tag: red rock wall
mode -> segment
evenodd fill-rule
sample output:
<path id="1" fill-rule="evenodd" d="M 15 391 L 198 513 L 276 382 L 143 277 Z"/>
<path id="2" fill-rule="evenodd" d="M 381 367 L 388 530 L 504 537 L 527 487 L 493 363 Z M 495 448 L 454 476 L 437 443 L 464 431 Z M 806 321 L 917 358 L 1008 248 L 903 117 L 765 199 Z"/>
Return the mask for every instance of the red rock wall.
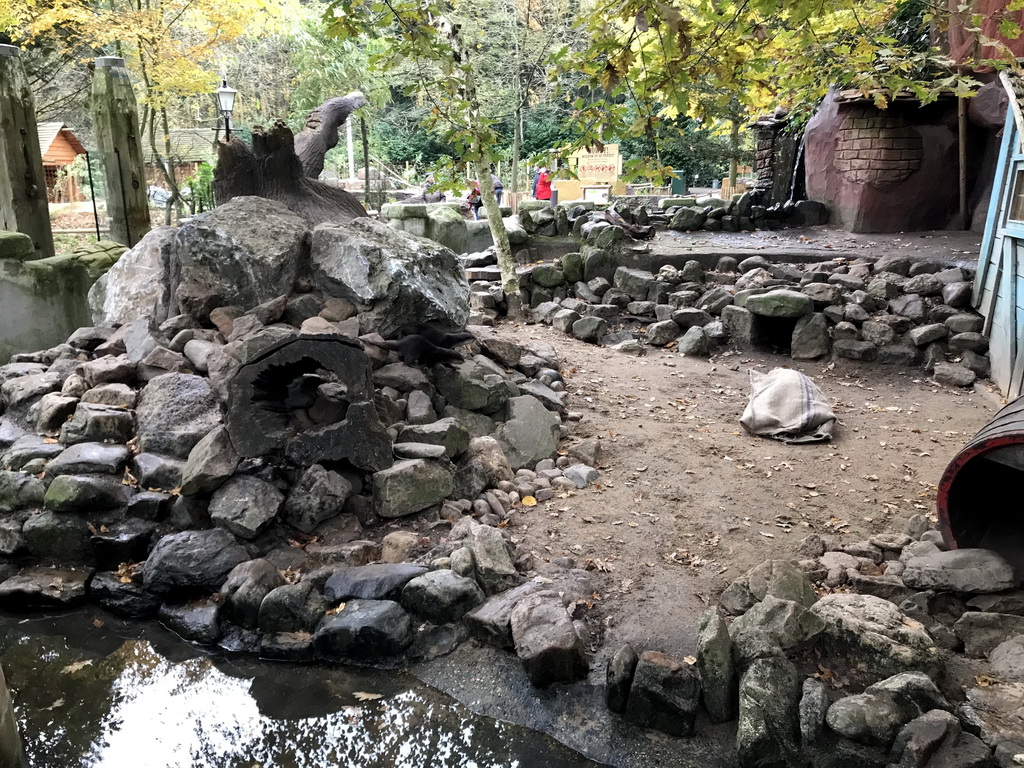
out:
<path id="1" fill-rule="evenodd" d="M 831 210 L 831 221 L 852 232 L 891 232 L 939 229 L 946 227 L 958 211 L 957 145 L 955 105 L 934 105 L 924 108 L 914 105 L 893 104 L 888 110 L 879 110 L 866 103 L 837 103 L 829 95 L 809 123 L 805 135 L 805 163 L 808 198 L 825 203 Z"/>

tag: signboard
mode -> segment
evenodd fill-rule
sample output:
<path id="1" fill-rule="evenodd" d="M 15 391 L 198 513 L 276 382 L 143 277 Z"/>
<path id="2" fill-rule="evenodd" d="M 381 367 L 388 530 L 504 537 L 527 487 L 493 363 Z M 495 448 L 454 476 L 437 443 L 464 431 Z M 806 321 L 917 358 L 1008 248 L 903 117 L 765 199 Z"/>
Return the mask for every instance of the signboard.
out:
<path id="1" fill-rule="evenodd" d="M 572 154 L 572 160 L 580 181 L 586 185 L 598 183 L 609 184 L 614 184 L 621 174 L 622 162 L 618 144 L 606 144 L 602 150 L 582 151 Z"/>

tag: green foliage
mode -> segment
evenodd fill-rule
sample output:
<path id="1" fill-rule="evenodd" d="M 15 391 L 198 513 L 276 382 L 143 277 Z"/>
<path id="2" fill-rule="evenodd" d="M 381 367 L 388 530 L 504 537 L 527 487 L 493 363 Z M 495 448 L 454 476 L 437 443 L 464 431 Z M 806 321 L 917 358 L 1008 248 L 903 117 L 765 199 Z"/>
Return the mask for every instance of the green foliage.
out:
<path id="1" fill-rule="evenodd" d="M 183 185 L 191 191 L 187 194 L 183 194 L 192 215 L 211 209 L 215 207 L 213 188 L 213 177 L 214 169 L 211 164 L 204 162 L 199 164 L 195 172 L 184 180 Z"/>
<path id="2" fill-rule="evenodd" d="M 627 138 L 621 142 L 621 151 L 626 162 L 643 160 L 659 156 L 663 165 L 682 175 L 691 182 L 709 183 L 713 179 L 725 177 L 732 153 L 728 137 L 715 133 L 695 119 L 684 117 L 659 122 L 654 129 L 654 138 L 646 135 Z M 752 156 L 751 150 L 741 150 L 737 159 L 742 163 L 748 162 Z"/>

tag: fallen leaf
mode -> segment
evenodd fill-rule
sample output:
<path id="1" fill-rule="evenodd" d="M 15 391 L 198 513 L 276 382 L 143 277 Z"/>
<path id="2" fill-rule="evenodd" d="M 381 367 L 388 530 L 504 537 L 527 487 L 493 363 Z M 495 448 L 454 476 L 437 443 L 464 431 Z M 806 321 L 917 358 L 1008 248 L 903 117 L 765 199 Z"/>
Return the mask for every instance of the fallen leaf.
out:
<path id="1" fill-rule="evenodd" d="M 328 609 L 325 613 L 328 615 L 336 615 L 341 613 L 346 607 L 346 603 L 342 602 L 339 605 L 332 609 Z"/>
<path id="2" fill-rule="evenodd" d="M 85 661 L 76 662 L 66 666 L 60 670 L 60 674 L 72 674 L 84 668 L 93 664 L 93 660 L 83 660 Z"/>
<path id="3" fill-rule="evenodd" d="M 353 692 L 353 697 L 358 701 L 362 702 L 375 700 L 383 698 L 382 694 L 364 692 L 360 691 Z"/>
<path id="4" fill-rule="evenodd" d="M 65 702 L 64 698 L 59 698 L 52 704 L 48 707 L 43 708 L 43 711 L 51 711 L 57 708 L 64 706 Z"/>
<path id="5" fill-rule="evenodd" d="M 522 498 L 521 503 L 524 506 L 529 507 L 533 507 L 537 505 L 537 499 L 533 496 L 526 496 Z"/>

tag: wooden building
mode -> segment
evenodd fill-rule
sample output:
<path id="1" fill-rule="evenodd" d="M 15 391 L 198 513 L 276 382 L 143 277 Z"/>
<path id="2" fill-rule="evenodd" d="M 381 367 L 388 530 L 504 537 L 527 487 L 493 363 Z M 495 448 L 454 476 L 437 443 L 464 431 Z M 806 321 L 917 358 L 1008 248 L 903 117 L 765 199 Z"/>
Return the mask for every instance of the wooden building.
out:
<path id="1" fill-rule="evenodd" d="M 174 169 L 175 178 L 179 184 L 194 173 L 202 162 L 215 164 L 216 158 L 215 142 L 218 132 L 211 128 L 189 128 L 169 130 L 171 148 L 170 161 Z M 147 136 L 143 146 L 143 150 L 147 184 L 164 185 L 164 179 Z M 166 151 L 162 135 L 156 137 L 158 150 L 162 156 Z"/>
<path id="2" fill-rule="evenodd" d="M 60 173 L 62 169 L 73 162 L 78 155 L 85 154 L 86 151 L 76 136 L 64 123 L 37 123 L 39 141 L 49 202 L 60 203 L 85 200 L 86 196 L 79 186 L 77 179 L 70 175 Z"/>
<path id="3" fill-rule="evenodd" d="M 999 77 L 1008 97 L 1008 106 L 1000 151 L 979 258 L 973 298 L 974 305 L 985 318 L 984 330 L 990 341 L 991 377 L 1008 399 L 1024 395 L 1024 113 L 1020 104 L 1024 96 L 1024 82 L 1003 72 Z"/>

